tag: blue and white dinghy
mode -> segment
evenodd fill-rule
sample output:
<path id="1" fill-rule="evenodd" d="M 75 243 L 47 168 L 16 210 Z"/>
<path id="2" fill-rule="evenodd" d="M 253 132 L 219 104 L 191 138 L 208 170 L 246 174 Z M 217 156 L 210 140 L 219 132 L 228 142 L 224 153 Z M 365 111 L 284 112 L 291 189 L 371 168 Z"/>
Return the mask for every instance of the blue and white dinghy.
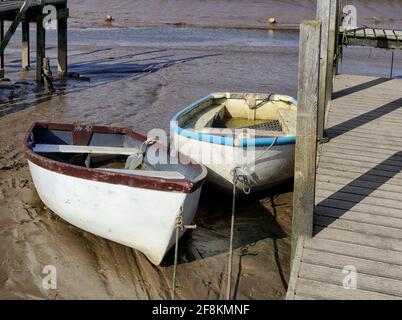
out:
<path id="1" fill-rule="evenodd" d="M 175 115 L 170 124 L 172 140 L 171 149 L 186 155 L 208 167 L 208 175 L 206 179 L 225 190 L 232 191 L 235 180 L 237 187 L 242 187 L 246 193 L 260 191 L 291 179 L 294 171 L 294 152 L 296 136 L 297 101 L 289 96 L 273 94 L 241 93 L 212 93 L 187 107 Z"/>

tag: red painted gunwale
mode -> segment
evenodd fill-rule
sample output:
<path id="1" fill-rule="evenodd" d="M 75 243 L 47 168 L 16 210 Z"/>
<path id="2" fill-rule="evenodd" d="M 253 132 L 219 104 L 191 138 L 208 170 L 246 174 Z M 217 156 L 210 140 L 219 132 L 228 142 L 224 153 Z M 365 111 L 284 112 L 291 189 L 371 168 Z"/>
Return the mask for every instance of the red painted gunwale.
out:
<path id="1" fill-rule="evenodd" d="M 100 133 L 121 134 L 129 136 L 141 142 L 146 141 L 146 137 L 135 132 L 127 128 L 122 128 L 103 126 L 88 126 L 60 123 L 34 122 L 26 135 L 23 144 L 25 154 L 28 160 L 37 165 L 45 169 L 58 173 L 83 179 L 140 188 L 172 192 L 192 193 L 202 185 L 205 180 L 206 174 L 206 169 L 199 164 L 193 163 L 187 164 L 198 173 L 198 178 L 193 181 L 186 179 L 174 180 L 152 177 L 146 177 L 122 173 L 101 171 L 94 168 L 88 168 L 56 161 L 37 154 L 32 150 L 31 141 L 32 134 L 35 128 L 46 128 L 50 130 L 56 130 L 69 131 L 73 132 L 74 128 L 80 127 L 89 130 L 93 133 Z M 157 144 L 159 150 L 167 152 L 165 147 Z"/>

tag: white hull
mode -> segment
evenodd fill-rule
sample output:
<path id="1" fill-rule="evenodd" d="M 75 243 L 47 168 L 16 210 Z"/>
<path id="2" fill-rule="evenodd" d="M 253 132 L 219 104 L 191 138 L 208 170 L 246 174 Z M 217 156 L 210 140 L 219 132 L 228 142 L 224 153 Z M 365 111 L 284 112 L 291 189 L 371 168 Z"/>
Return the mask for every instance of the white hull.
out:
<path id="1" fill-rule="evenodd" d="M 182 205 L 183 209 L 182 215 L 184 224 L 190 224 L 195 215 L 201 190 L 201 187 L 190 193 L 170 192 L 132 187 L 124 185 L 114 184 L 79 178 L 53 172 L 28 161 L 32 177 L 38 193 L 43 202 L 53 211 L 62 218 L 75 226 L 94 234 L 138 250 L 144 253 L 152 263 L 158 265 L 170 248 L 175 244 L 175 221 Z"/>
<path id="2" fill-rule="evenodd" d="M 182 154 L 186 155 L 198 162 L 204 165 L 208 168 L 207 180 L 227 191 L 232 192 L 233 184 L 233 172 L 234 168 L 250 164 L 247 166 L 251 185 L 251 191 L 256 192 L 279 184 L 292 178 L 294 173 L 294 144 L 276 145 L 266 151 L 269 146 L 251 148 L 245 153 L 246 148 L 240 147 L 223 145 L 206 142 L 193 139 L 174 133 L 173 136 L 173 147 Z M 237 187 L 243 187 L 239 182 Z"/>

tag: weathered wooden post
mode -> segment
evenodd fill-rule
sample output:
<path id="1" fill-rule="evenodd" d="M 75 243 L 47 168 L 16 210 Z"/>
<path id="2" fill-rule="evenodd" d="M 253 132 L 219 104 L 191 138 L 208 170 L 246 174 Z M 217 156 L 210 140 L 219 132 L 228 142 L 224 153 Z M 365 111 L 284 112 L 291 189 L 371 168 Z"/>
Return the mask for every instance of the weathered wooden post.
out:
<path id="1" fill-rule="evenodd" d="M 311 237 L 313 230 L 313 219 L 315 196 L 315 185 L 317 146 L 317 120 L 319 93 L 320 53 L 320 46 L 321 22 L 317 20 L 305 21 L 300 26 L 299 63 L 298 98 L 297 127 L 297 135 L 295 151 L 295 165 L 293 207 L 292 238 L 292 258 L 295 252 L 297 241 L 300 236 Z"/>
<path id="2" fill-rule="evenodd" d="M 317 131 L 318 139 L 324 139 L 325 119 L 325 114 L 331 100 L 333 85 L 334 64 L 335 56 L 335 50 L 337 43 L 336 33 L 338 0 L 317 0 L 317 20 L 321 21 L 320 73 L 319 101 L 318 112 L 318 127 Z"/>
<path id="3" fill-rule="evenodd" d="M 67 76 L 67 20 L 69 15 L 69 11 L 66 4 L 59 8 L 58 13 L 58 21 L 57 19 L 58 27 L 58 70 L 57 72 L 59 76 Z"/>
<path id="4" fill-rule="evenodd" d="M 26 71 L 30 69 L 30 43 L 29 24 L 29 20 L 28 22 L 27 20 L 22 22 L 22 69 Z"/>
<path id="5" fill-rule="evenodd" d="M 43 59 L 45 58 L 45 50 L 46 34 L 45 29 L 43 25 L 43 9 L 45 4 L 45 0 L 40 0 L 40 12 L 37 17 L 36 19 L 37 31 L 36 29 L 37 37 L 37 43 L 36 64 L 36 80 L 38 81 L 42 81 L 42 79 Z"/>
<path id="6" fill-rule="evenodd" d="M 342 26 L 343 10 L 343 0 L 338 0 L 337 10 L 336 15 L 336 33 L 335 35 L 336 39 L 335 56 L 336 56 L 334 68 L 334 73 L 336 74 L 340 74 L 342 69 L 342 62 L 343 48 L 343 44 L 340 40 L 340 27 Z"/>
<path id="7" fill-rule="evenodd" d="M 4 51 L 1 51 L 0 54 L 0 79 L 4 78 Z M 0 44 L 3 41 L 4 37 L 4 22 L 2 19 L 0 22 Z"/>

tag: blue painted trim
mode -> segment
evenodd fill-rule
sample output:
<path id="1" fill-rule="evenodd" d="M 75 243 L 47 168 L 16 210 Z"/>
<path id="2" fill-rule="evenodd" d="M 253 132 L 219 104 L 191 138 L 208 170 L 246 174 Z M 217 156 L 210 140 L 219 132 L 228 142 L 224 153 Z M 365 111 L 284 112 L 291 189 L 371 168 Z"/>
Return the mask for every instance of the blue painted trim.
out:
<path id="1" fill-rule="evenodd" d="M 171 131 L 187 138 L 211 143 L 223 145 L 234 146 L 235 141 L 232 137 L 228 137 L 208 134 L 197 132 L 193 130 L 184 129 L 178 126 L 178 120 L 187 113 L 194 109 L 198 105 L 203 102 L 207 101 L 214 98 L 212 94 L 191 104 L 187 107 L 176 114 L 172 119 L 170 124 Z M 244 139 L 240 139 L 239 144 L 243 147 L 250 146 L 254 146 L 259 147 L 272 145 L 275 139 L 276 138 L 255 138 L 251 139 L 248 138 Z M 275 145 L 282 145 L 295 144 L 296 136 L 287 136 L 285 137 L 278 137 L 276 140 Z M 294 99 L 292 99 L 291 103 L 297 106 L 298 102 Z"/>

